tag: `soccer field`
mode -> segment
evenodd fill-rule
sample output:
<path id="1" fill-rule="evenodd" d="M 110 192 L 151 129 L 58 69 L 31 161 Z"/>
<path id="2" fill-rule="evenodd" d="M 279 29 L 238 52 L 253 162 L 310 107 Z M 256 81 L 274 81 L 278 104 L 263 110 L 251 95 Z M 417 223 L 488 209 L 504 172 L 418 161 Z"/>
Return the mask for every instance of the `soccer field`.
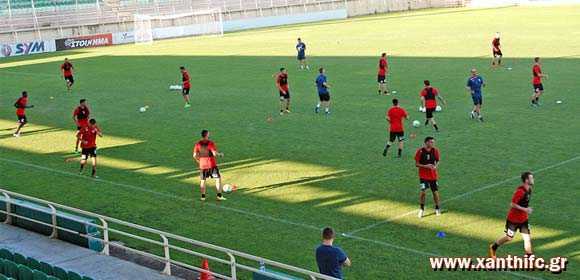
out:
<path id="1" fill-rule="evenodd" d="M 0 187 L 317 271 L 313 250 L 320 241 L 320 229 L 328 225 L 347 235 L 336 239 L 354 263 L 344 271 L 346 279 L 463 279 L 580 278 L 580 244 L 579 191 L 580 152 L 575 148 L 580 142 L 578 75 L 580 68 L 580 6 L 561 7 L 517 7 L 477 10 L 456 9 L 428 10 L 233 33 L 220 37 L 186 38 L 156 42 L 152 45 L 131 45 L 71 51 L 0 60 Z M 486 256 L 488 244 L 503 234 L 506 212 L 522 171 L 536 171 L 536 183 L 530 205 L 535 209 L 530 218 L 535 255 L 541 257 L 568 256 L 569 270 L 557 276 L 548 272 L 432 272 L 428 256 Z M 424 121 L 424 114 L 417 111 L 422 81 L 428 78 L 449 103 L 435 116 L 442 131 L 435 133 L 430 127 L 406 128 L 418 136 L 407 141 L 401 160 L 392 149 L 386 159 L 381 155 L 387 135 L 386 111 L 393 96 L 378 96 L 376 90 L 377 63 L 381 52 L 389 53 L 389 86 L 414 120 Z M 75 128 L 71 115 L 80 98 L 86 98 L 105 136 L 99 139 L 99 180 L 79 175 L 77 162 L 63 162 L 74 155 Z M 225 157 L 218 159 L 224 183 L 238 184 L 238 190 L 219 203 L 215 201 L 212 180 L 207 203 L 199 202 L 199 174 L 190 154 L 201 129 L 208 129 Z M 417 219 L 419 185 L 413 156 L 425 136 L 435 136 L 442 158 L 439 168 L 443 216 L 433 216 L 431 193 L 427 194 L 426 217 Z M 315 85 L 316 70 L 298 71 L 294 47 L 297 36 L 308 44 L 309 63 L 314 69 L 324 65 L 332 90 L 332 115 L 314 114 L 317 97 Z M 464 85 L 473 66 L 485 78 L 483 124 L 468 118 L 473 103 Z M 278 93 L 271 75 L 281 67 L 288 67 L 292 100 L 292 114 L 278 116 Z M 530 108 L 532 58 L 542 57 L 543 71 L 548 74 L 541 108 Z M 35 108 L 27 110 L 28 124 L 20 138 L 11 137 L 16 125 L 13 103 L 26 89 Z M 179 65 L 187 66 L 192 77 L 192 108 L 184 109 L 180 94 L 167 88 L 179 80 Z M 490 71 L 491 39 L 500 30 L 506 68 Z M 58 68 L 66 56 L 74 63 L 76 83 L 72 94 L 67 93 Z M 498 255 L 524 255 L 520 235 L 499 250 Z M 146 113 L 138 112 L 141 106 L 150 106 Z M 443 239 L 435 236 L 440 230 L 447 234 Z"/>

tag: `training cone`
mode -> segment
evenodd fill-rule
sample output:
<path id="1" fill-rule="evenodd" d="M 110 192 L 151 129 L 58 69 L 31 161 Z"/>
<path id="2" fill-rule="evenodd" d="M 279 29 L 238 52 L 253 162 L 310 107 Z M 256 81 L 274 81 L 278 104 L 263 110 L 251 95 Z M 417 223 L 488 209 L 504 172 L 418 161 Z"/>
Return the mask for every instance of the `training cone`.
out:
<path id="1" fill-rule="evenodd" d="M 197 279 L 202 280 L 213 280 L 215 279 L 210 273 L 206 272 L 201 272 L 199 278 Z M 201 266 L 202 269 L 208 271 L 210 271 L 208 261 L 207 259 L 203 259 Z"/>
<path id="2" fill-rule="evenodd" d="M 438 231 L 436 236 L 440 238 L 444 238 L 446 236 L 445 232 L 441 231 Z"/>

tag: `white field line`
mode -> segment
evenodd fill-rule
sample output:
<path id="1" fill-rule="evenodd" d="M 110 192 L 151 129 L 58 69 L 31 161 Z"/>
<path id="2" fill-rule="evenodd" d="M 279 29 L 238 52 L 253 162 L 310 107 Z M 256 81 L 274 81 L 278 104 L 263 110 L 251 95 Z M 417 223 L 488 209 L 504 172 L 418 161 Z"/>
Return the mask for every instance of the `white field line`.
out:
<path id="1" fill-rule="evenodd" d="M 441 201 L 441 205 L 442 204 L 462 198 L 473 194 L 479 192 L 502 185 L 506 183 L 520 178 L 520 176 L 514 176 L 501 181 L 479 187 L 470 191 L 469 191 Z M 391 218 L 386 220 L 382 221 L 360 228 L 351 231 L 346 234 L 350 235 L 371 229 L 384 224 L 390 223 L 394 221 L 408 216 L 417 213 L 418 210 L 414 210 Z M 564 161 L 532 171 L 532 172 L 536 174 L 561 166 L 576 160 L 580 159 L 580 155 Z"/>
<path id="2" fill-rule="evenodd" d="M 49 172 L 96 182 L 103 183 L 138 191 L 153 194 L 157 196 L 161 196 L 175 200 L 187 202 L 193 202 L 193 199 L 175 195 L 168 193 L 160 192 L 137 186 L 101 179 L 94 179 L 94 178 L 76 173 L 64 171 L 43 166 L 5 158 L 0 158 L 0 161 L 38 169 Z M 285 219 L 273 217 L 244 210 L 212 203 L 206 203 L 206 205 L 217 208 L 234 212 L 245 215 L 286 224 L 311 229 L 319 230 L 322 228 L 319 227 L 302 223 L 290 221 Z"/>

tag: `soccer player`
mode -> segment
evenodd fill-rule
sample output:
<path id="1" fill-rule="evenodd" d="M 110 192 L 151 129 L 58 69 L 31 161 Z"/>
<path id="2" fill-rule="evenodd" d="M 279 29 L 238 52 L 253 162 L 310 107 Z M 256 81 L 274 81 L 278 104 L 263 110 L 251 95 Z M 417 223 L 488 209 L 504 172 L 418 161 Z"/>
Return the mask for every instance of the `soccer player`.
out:
<path id="1" fill-rule="evenodd" d="M 217 147 L 213 141 L 209 140 L 209 130 L 202 130 L 201 135 L 202 139 L 195 144 L 193 151 L 193 158 L 199 165 L 201 181 L 200 185 L 201 191 L 201 201 L 206 201 L 206 179 L 211 178 L 216 179 L 217 200 L 222 201 L 227 199 L 222 194 L 221 181 L 221 177 L 216 160 L 215 156 L 223 156 L 223 154 L 217 151 Z"/>
<path id="2" fill-rule="evenodd" d="M 489 246 L 489 256 L 495 258 L 498 247 L 512 240 L 515 234 L 515 232 L 519 230 L 522 236 L 524 243 L 524 251 L 527 256 L 533 255 L 529 224 L 528 223 L 528 217 L 532 212 L 533 208 L 529 207 L 530 198 L 532 193 L 532 188 L 534 185 L 534 177 L 533 173 L 528 171 L 521 174 L 522 185 L 519 186 L 514 193 L 511 202 L 511 207 L 507 216 L 505 228 L 505 235 L 501 237 Z"/>
<path id="3" fill-rule="evenodd" d="M 74 111 L 73 112 L 73 120 L 74 120 L 77 127 L 77 131 L 79 131 L 84 127 L 88 126 L 89 125 L 89 121 L 90 111 L 87 105 L 86 100 L 87 99 L 81 99 L 80 101 L 80 105 L 76 107 Z M 80 140 L 77 136 L 77 139 L 75 147 L 75 152 L 78 152 L 79 142 L 80 144 Z"/>
<path id="4" fill-rule="evenodd" d="M 14 104 L 14 105 L 17 109 L 16 108 L 16 113 L 18 121 L 18 125 L 17 129 L 13 135 L 15 137 L 20 137 L 20 133 L 22 128 L 27 124 L 27 119 L 25 114 L 25 110 L 28 108 L 32 108 L 35 106 L 33 105 L 28 105 L 28 95 L 26 91 L 23 91 L 21 96 Z"/>
<path id="5" fill-rule="evenodd" d="M 305 53 L 306 47 L 305 43 L 300 39 L 302 38 L 298 38 L 297 41 L 296 49 L 297 51 L 297 58 L 299 62 L 299 68 L 303 70 L 304 69 L 310 70 L 309 66 L 306 61 L 306 57 Z"/>
<path id="6" fill-rule="evenodd" d="M 378 78 L 377 76 L 378 88 L 378 94 L 380 95 L 382 94 L 389 95 L 389 91 L 386 84 L 386 76 L 388 72 L 388 63 L 386 57 L 386 53 L 382 53 L 381 57 L 379 61 Z"/>
<path id="7" fill-rule="evenodd" d="M 317 88 L 319 97 L 319 101 L 315 108 L 315 113 L 319 113 L 322 104 L 323 108 L 324 106 L 326 116 L 330 115 L 330 94 L 329 90 L 330 86 L 327 81 L 327 78 L 325 74 L 325 70 L 322 66 L 319 70 L 319 74 L 315 81 Z"/>
<path id="8" fill-rule="evenodd" d="M 498 31 L 495 35 L 494 39 L 492 41 L 492 56 L 493 54 L 491 66 L 492 68 L 496 68 L 501 66 L 502 54 L 503 56 L 502 52 L 500 48 L 500 34 Z"/>
<path id="9" fill-rule="evenodd" d="M 72 89 L 72 85 L 74 84 L 73 69 L 74 68 L 72 64 L 68 59 L 69 58 L 65 58 L 63 63 L 60 68 L 64 79 L 66 81 L 67 89 L 70 92 Z"/>
<path id="10" fill-rule="evenodd" d="M 405 109 L 399 106 L 399 102 L 398 99 L 393 99 L 392 102 L 393 106 L 388 110 L 387 115 L 387 120 L 390 124 L 389 140 L 388 140 L 383 152 L 383 156 L 386 156 L 389 148 L 396 139 L 398 142 L 398 157 L 400 158 L 402 154 L 403 144 L 405 139 L 404 130 L 404 125 L 403 121 L 408 119 L 408 115 Z"/>
<path id="11" fill-rule="evenodd" d="M 437 99 L 438 99 L 445 104 L 445 101 L 439 93 L 438 89 L 431 86 L 429 80 L 425 80 L 423 89 L 420 93 L 422 104 L 426 111 L 426 117 L 425 126 L 427 126 L 430 122 L 437 132 L 439 130 L 434 118 L 433 114 L 436 110 L 437 106 Z"/>
<path id="12" fill-rule="evenodd" d="M 185 103 L 184 108 L 188 108 L 191 107 L 190 100 L 190 86 L 191 88 L 190 80 L 190 76 L 184 66 L 180 66 L 180 70 L 182 77 L 182 84 L 183 82 L 182 89 L 182 94 L 185 101 Z"/>
<path id="13" fill-rule="evenodd" d="M 540 61 L 540 57 L 535 57 L 534 60 L 534 64 L 532 68 L 532 72 L 533 76 L 532 82 L 534 91 L 532 96 L 531 99 L 531 106 L 533 107 L 537 107 L 540 105 L 539 102 L 539 97 L 543 94 L 544 88 L 543 90 L 542 78 L 547 78 L 547 74 L 542 73 Z"/>
<path id="14" fill-rule="evenodd" d="M 438 183 L 437 185 L 438 175 L 437 169 L 440 159 L 440 153 L 434 146 L 435 141 L 433 137 L 426 137 L 424 141 L 424 145 L 422 148 L 418 149 L 415 155 L 416 166 L 419 172 L 420 186 L 420 194 L 419 198 L 420 204 L 420 209 L 418 214 L 418 218 L 422 218 L 424 213 L 425 195 L 426 189 L 430 188 L 432 192 L 435 205 L 435 212 L 438 217 L 441 213 L 440 208 L 440 196 L 438 190 Z"/>
<path id="15" fill-rule="evenodd" d="M 482 77 L 478 75 L 477 71 L 474 67 L 471 71 L 471 75 L 467 81 L 466 88 L 471 94 L 472 99 L 474 106 L 472 111 L 470 115 L 472 119 L 478 118 L 477 119 L 483 122 L 483 119 L 481 111 L 482 103 L 482 87 L 485 87 L 485 83 Z"/>
<path id="16" fill-rule="evenodd" d="M 288 74 L 286 69 L 284 68 L 280 68 L 280 72 L 276 74 L 276 85 L 279 91 L 280 105 L 280 115 L 283 115 L 285 113 L 290 113 L 290 94 L 288 80 Z"/>
<path id="17" fill-rule="evenodd" d="M 97 156 L 96 151 L 97 147 L 96 142 L 97 136 L 101 137 L 103 136 L 100 129 L 97 125 L 95 119 L 90 119 L 88 125 L 80 129 L 77 134 L 77 137 L 80 141 L 82 150 L 81 154 L 80 169 L 79 174 L 82 174 L 86 163 L 90 156 L 92 163 L 92 169 L 91 176 L 94 178 L 99 178 L 96 176 L 97 160 Z"/>

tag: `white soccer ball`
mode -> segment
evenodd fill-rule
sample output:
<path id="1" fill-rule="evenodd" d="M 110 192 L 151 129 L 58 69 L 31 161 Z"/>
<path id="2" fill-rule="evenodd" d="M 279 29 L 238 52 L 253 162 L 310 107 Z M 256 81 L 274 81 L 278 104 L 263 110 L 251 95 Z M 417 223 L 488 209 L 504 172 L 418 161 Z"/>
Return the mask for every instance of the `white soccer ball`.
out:
<path id="1" fill-rule="evenodd" d="M 142 113 L 146 112 L 147 108 L 146 110 L 146 107 L 140 107 L 139 111 Z"/>
<path id="2" fill-rule="evenodd" d="M 415 119 L 412 123 L 413 127 L 417 128 L 420 127 L 421 124 L 420 121 L 416 120 Z"/>
<path id="3" fill-rule="evenodd" d="M 439 112 L 442 110 L 442 107 L 438 105 L 436 108 L 436 111 Z"/>
<path id="4" fill-rule="evenodd" d="M 182 86 L 180 85 L 170 85 L 169 88 L 171 90 L 182 90 Z"/>
<path id="5" fill-rule="evenodd" d="M 420 111 L 418 112 L 424 112 L 422 113 L 426 112 L 426 108 L 422 106 L 420 106 L 418 110 Z"/>
<path id="6" fill-rule="evenodd" d="M 233 186 L 229 184 L 224 184 L 222 187 L 223 192 L 228 193 L 230 193 L 236 189 L 235 186 Z"/>

